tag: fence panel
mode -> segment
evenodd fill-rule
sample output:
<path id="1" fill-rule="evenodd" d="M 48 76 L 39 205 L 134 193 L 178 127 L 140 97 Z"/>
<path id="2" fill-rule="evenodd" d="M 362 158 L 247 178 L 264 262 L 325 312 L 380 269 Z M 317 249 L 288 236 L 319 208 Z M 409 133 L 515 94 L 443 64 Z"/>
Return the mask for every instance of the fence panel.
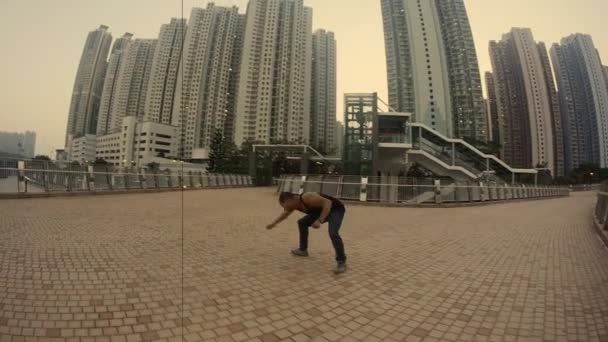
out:
<path id="1" fill-rule="evenodd" d="M 343 184 L 341 198 L 347 200 L 360 201 L 361 180 L 361 176 L 343 176 Z M 369 184 L 368 187 L 369 189 Z"/>
<path id="2" fill-rule="evenodd" d="M 320 193 L 322 188 L 323 176 L 308 176 L 304 185 L 304 192 L 318 192 Z"/>

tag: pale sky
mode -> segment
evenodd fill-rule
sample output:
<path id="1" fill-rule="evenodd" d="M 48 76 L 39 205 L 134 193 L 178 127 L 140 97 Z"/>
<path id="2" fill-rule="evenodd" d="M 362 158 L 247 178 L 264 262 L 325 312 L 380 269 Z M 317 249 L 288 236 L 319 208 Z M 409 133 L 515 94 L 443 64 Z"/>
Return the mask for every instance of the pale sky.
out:
<path id="1" fill-rule="evenodd" d="M 161 24 L 181 15 L 182 0 L 0 0 L 0 40 L 2 48 L 0 58 L 0 131 L 17 131 L 34 130 L 37 134 L 37 154 L 50 154 L 54 148 L 62 148 L 71 93 L 79 60 L 87 33 L 102 24 L 109 26 L 114 39 L 126 32 L 133 32 L 136 38 L 156 38 Z M 608 32 L 605 21 L 608 10 L 608 0 L 465 0 L 472 26 L 482 74 L 491 69 L 487 46 L 490 40 L 497 40 L 512 27 L 531 27 L 536 40 L 545 41 L 548 46 L 565 36 L 577 32 L 591 34 L 604 62 L 608 64 Z M 314 28 L 324 28 L 335 32 L 338 43 L 338 118 L 342 117 L 342 95 L 346 92 L 377 92 L 386 100 L 386 69 L 380 0 L 304 0 L 314 11 Z M 185 14 L 187 18 L 192 7 L 206 7 L 207 1 L 184 0 Z M 238 5 L 244 14 L 247 0 L 217 0 L 217 5 Z"/>

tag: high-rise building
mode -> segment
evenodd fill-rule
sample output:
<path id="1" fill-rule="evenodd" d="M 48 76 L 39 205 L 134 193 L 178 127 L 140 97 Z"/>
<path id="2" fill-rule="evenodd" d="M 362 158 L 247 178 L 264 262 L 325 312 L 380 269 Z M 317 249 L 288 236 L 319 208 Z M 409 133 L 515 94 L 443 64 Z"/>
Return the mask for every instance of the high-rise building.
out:
<path id="1" fill-rule="evenodd" d="M 237 81 L 245 17 L 239 13 L 237 7 L 220 7 L 210 3 L 206 9 L 193 8 L 188 25 L 188 30 L 185 41 L 183 62 L 180 69 L 173 115 L 178 120 L 173 124 L 181 128 L 179 142 L 183 151 L 179 154 L 192 159 L 194 149 L 208 149 L 215 131 L 219 130 L 230 140 L 232 136 L 232 121 L 234 111 Z"/>
<path id="2" fill-rule="evenodd" d="M 605 80 L 607 85 L 607 90 L 608 88 L 608 66 L 603 66 L 603 71 Z"/>
<path id="3" fill-rule="evenodd" d="M 566 169 L 570 171 L 584 163 L 593 163 L 604 167 L 608 167 L 608 91 L 603 69 L 598 53 L 590 36 L 585 34 L 574 34 L 561 40 L 561 44 L 554 44 L 551 50 L 551 57 L 555 71 L 559 91 L 560 105 L 564 130 L 565 160 Z"/>
<path id="4" fill-rule="evenodd" d="M 495 91 L 500 122 L 499 132 L 502 148 L 502 158 L 513 167 L 526 168 L 533 168 L 540 167 L 549 169 L 554 176 L 556 171 L 553 123 L 553 110 L 552 93 L 548 87 L 549 82 L 546 76 L 551 74 L 551 70 L 545 70 L 546 65 L 541 57 L 540 47 L 534 40 L 531 30 L 526 28 L 515 28 L 505 34 L 500 42 L 490 41 L 490 53 L 492 61 Z"/>
<path id="5" fill-rule="evenodd" d="M 413 113 L 413 122 L 422 123 L 447 136 L 482 141 L 487 139 L 487 121 L 485 115 L 478 62 L 470 25 L 463 0 L 435 0 L 431 1 L 411 0 L 382 0 L 382 4 L 388 76 L 389 104 L 397 111 Z"/>
<path id="6" fill-rule="evenodd" d="M 35 156 L 36 132 L 27 131 L 23 133 L 9 132 L 4 132 L 0 131 L 0 155 L 5 154 L 15 157 L 33 158 Z"/>
<path id="7" fill-rule="evenodd" d="M 561 113 L 558 96 L 548 51 L 544 42 L 540 42 L 537 44 L 539 54 L 543 65 L 542 69 L 544 73 L 546 85 L 550 102 L 551 102 L 551 120 L 553 132 L 554 165 L 555 176 L 562 177 L 566 175 L 565 158 L 563 134 L 563 129 Z"/>
<path id="8" fill-rule="evenodd" d="M 111 120 L 113 105 L 116 97 L 119 74 L 124 57 L 124 51 L 128 46 L 133 35 L 130 33 L 126 33 L 120 38 L 115 40 L 111 52 L 105 77 L 104 86 L 101 98 L 100 106 L 97 123 L 96 134 L 105 135 L 109 130 L 109 125 Z"/>
<path id="9" fill-rule="evenodd" d="M 145 108 L 145 121 L 155 122 L 165 124 L 173 124 L 176 119 L 172 117 L 175 94 L 177 87 L 179 65 L 182 57 L 183 43 L 186 32 L 186 20 L 182 19 L 172 18 L 169 24 L 165 24 L 161 26 L 158 42 L 154 54 L 147 90 Z"/>
<path id="10" fill-rule="evenodd" d="M 145 107 L 148 85 L 152 68 L 152 62 L 157 43 L 157 39 L 134 39 L 128 46 L 125 51 L 121 68 L 118 77 L 115 96 L 108 126 L 107 134 L 121 131 L 123 119 L 128 116 L 135 116 L 138 120 L 143 120 L 145 112 Z M 98 135 L 102 135 L 98 131 Z"/>
<path id="11" fill-rule="evenodd" d="M 499 144 L 501 140 L 500 137 L 499 126 L 500 126 L 498 114 L 497 102 L 495 88 L 494 78 L 492 72 L 485 72 L 485 78 L 487 93 L 487 98 L 488 130 L 488 140 L 494 143 Z"/>
<path id="12" fill-rule="evenodd" d="M 335 141 L 336 111 L 337 74 L 336 61 L 336 42 L 334 33 L 323 30 L 318 30 L 313 34 L 312 47 L 313 54 L 312 67 L 312 75 L 310 144 L 324 153 L 335 153 L 336 146 Z"/>
<path id="13" fill-rule="evenodd" d="M 335 136 L 335 140 L 336 150 L 335 155 L 340 158 L 343 158 L 345 131 L 344 125 L 341 121 L 336 121 Z"/>
<path id="14" fill-rule="evenodd" d="M 447 65 L 452 113 L 452 119 L 454 123 L 454 137 L 476 140 L 483 142 L 487 141 L 488 127 L 487 119 L 485 114 L 479 65 L 472 32 L 465 5 L 463 0 L 434 0 L 437 8 Z"/>
<path id="15" fill-rule="evenodd" d="M 310 136 L 310 110 L 312 46 L 312 9 L 304 6 L 302 0 L 251 0 L 248 4 L 244 38 L 242 61 L 240 69 L 234 140 L 238 146 L 247 141 L 258 141 L 268 143 L 273 141 L 299 142 L 308 143 Z"/>
<path id="16" fill-rule="evenodd" d="M 101 25 L 98 29 L 89 33 L 84 48 L 80 61 L 74 84 L 68 118 L 65 143 L 67 145 L 71 139 L 82 136 L 86 134 L 95 134 L 97 127 L 97 116 L 99 112 L 100 101 L 104 85 L 104 80 L 107 67 L 107 60 L 112 40 L 112 36 L 108 31 L 108 26 Z"/>

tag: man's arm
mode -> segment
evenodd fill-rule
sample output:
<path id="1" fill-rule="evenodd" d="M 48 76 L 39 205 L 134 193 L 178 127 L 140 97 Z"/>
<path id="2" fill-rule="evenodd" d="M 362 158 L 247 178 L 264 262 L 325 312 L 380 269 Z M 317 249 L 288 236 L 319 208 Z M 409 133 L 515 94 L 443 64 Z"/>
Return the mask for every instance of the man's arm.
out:
<path id="1" fill-rule="evenodd" d="M 331 201 L 323 197 L 316 193 L 307 193 L 301 198 L 308 207 L 317 208 L 322 208 L 322 210 L 318 220 L 313 224 L 313 228 L 319 228 L 322 222 L 325 222 L 327 218 L 331 211 L 332 203 Z"/>
<path id="2" fill-rule="evenodd" d="M 268 229 L 272 229 L 278 224 L 286 219 L 292 214 L 293 210 L 285 210 L 275 221 L 265 227 Z"/>

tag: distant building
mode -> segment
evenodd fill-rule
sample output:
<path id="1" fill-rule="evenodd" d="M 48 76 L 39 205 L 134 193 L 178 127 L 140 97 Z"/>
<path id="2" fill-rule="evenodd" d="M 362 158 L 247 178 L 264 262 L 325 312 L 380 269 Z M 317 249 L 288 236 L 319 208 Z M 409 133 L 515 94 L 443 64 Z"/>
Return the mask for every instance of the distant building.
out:
<path id="1" fill-rule="evenodd" d="M 23 133 L 9 132 L 4 132 L 0 131 L 0 152 L 17 157 L 28 158 L 32 158 L 35 156 L 36 132 L 27 131 Z"/>
<path id="2" fill-rule="evenodd" d="M 310 137 L 310 110 L 312 43 L 312 9 L 303 5 L 303 0 L 251 0 L 248 5 L 242 58 L 239 79 L 234 140 L 238 146 L 247 141 L 257 141 L 268 143 L 276 141 L 309 143 Z"/>
<path id="3" fill-rule="evenodd" d="M 313 49 L 312 72 L 311 112 L 310 117 L 311 121 L 310 130 L 310 145 L 327 154 L 336 154 L 335 136 L 336 116 L 337 68 L 336 62 L 336 41 L 334 33 L 323 30 L 318 30 L 313 34 L 312 49 Z"/>
<path id="4" fill-rule="evenodd" d="M 109 127 L 116 98 L 118 87 L 119 74 L 124 60 L 125 52 L 130 42 L 133 35 L 129 33 L 125 33 L 121 38 L 115 40 L 112 49 L 105 77 L 97 123 L 96 134 L 101 135 L 107 134 L 111 127 Z"/>
<path id="5" fill-rule="evenodd" d="M 409 0 L 382 0 L 382 6 L 388 79 L 389 105 L 397 111 L 413 113 L 413 122 L 424 124 L 446 136 L 486 142 L 487 137 L 487 127 L 478 62 L 471 29 L 463 0 L 427 0 L 423 1 Z"/>
<path id="6" fill-rule="evenodd" d="M 97 139 L 96 135 L 92 134 L 88 134 L 86 135 L 72 139 L 67 147 L 67 151 L 68 161 L 72 162 L 85 163 L 94 163 L 96 156 L 96 145 Z"/>
<path id="7" fill-rule="evenodd" d="M 538 49 L 543 67 L 542 69 L 545 74 L 545 78 L 546 86 L 551 104 L 551 120 L 553 132 L 554 165 L 555 171 L 554 176 L 562 177 L 566 175 L 567 172 L 565 162 L 564 130 L 561 111 L 559 103 L 559 99 L 548 52 L 544 42 L 538 42 Z"/>
<path id="8" fill-rule="evenodd" d="M 140 120 L 144 120 L 144 112 L 148 87 L 152 66 L 152 61 L 157 44 L 157 39 L 134 39 L 127 47 L 124 52 L 123 60 L 118 77 L 114 99 L 107 131 L 97 134 L 102 135 L 120 131 L 124 117 L 133 116 Z"/>
<path id="9" fill-rule="evenodd" d="M 335 155 L 340 158 L 343 158 L 345 129 L 344 130 L 344 125 L 341 121 L 336 121 L 335 136 L 335 144 L 336 148 Z"/>
<path id="10" fill-rule="evenodd" d="M 161 123 L 167 125 L 173 124 L 175 119 L 172 114 L 177 86 L 179 66 L 182 58 L 183 42 L 186 32 L 186 20 L 182 19 L 172 18 L 169 24 L 162 25 L 154 55 L 150 73 L 145 105 L 145 116 L 144 121 Z"/>
<path id="11" fill-rule="evenodd" d="M 64 149 L 56 149 L 55 158 L 55 160 L 65 162 L 69 161 L 68 160 L 68 154 L 66 150 Z"/>
<path id="12" fill-rule="evenodd" d="M 502 149 L 501 157 L 511 166 L 519 168 L 530 168 L 543 167 L 549 169 L 553 175 L 564 173 L 559 171 L 559 161 L 562 157 L 556 155 L 554 123 L 554 102 L 555 90 L 549 88 L 552 82 L 546 78 L 551 76 L 551 70 L 545 70 L 549 67 L 543 57 L 547 53 L 544 45 L 535 43 L 531 30 L 527 28 L 514 28 L 508 33 L 504 34 L 500 42 L 490 41 L 490 53 L 492 61 L 493 74 L 499 121 L 499 132 Z"/>
<path id="13" fill-rule="evenodd" d="M 245 16 L 240 14 L 237 7 L 222 7 L 209 3 L 206 9 L 198 8 L 192 9 L 185 41 L 183 61 L 180 67 L 176 96 L 173 109 L 174 125 L 180 128 L 179 145 L 183 143 L 179 156 L 189 159 L 194 157 L 196 149 L 208 149 L 217 130 L 223 133 L 227 141 L 231 141 L 232 135 L 240 58 Z"/>
<path id="14" fill-rule="evenodd" d="M 560 108 L 563 120 L 565 153 L 565 164 L 568 171 L 572 170 L 584 163 L 593 163 L 603 167 L 608 167 L 608 87 L 605 77 L 605 69 L 602 65 L 591 36 L 584 34 L 574 34 L 561 40 L 560 44 L 554 44 L 551 49 L 551 56 L 559 90 Z"/>
<path id="15" fill-rule="evenodd" d="M 607 85 L 607 90 L 608 88 L 608 66 L 603 66 L 603 69 L 604 77 L 606 81 Z"/>
<path id="16" fill-rule="evenodd" d="M 97 118 L 99 111 L 104 82 L 107 66 L 107 60 L 112 38 L 107 26 L 102 25 L 97 30 L 90 32 L 86 41 L 76 76 L 71 101 L 68 117 L 65 142 L 66 147 L 71 139 L 80 137 L 89 134 L 95 134 L 97 127 Z"/>
<path id="17" fill-rule="evenodd" d="M 496 93 L 493 75 L 491 72 L 486 72 L 485 77 L 487 93 L 487 100 L 486 105 L 488 117 L 488 140 L 496 144 L 500 144 L 501 139 L 500 134 L 500 124 L 497 105 Z"/>
<path id="18" fill-rule="evenodd" d="M 124 117 L 121 131 L 116 133 L 100 136 L 96 138 L 95 155 L 95 159 L 103 159 L 111 165 L 123 167 L 144 167 L 149 163 L 158 159 L 162 159 L 176 156 L 177 150 L 177 144 L 176 140 L 178 131 L 177 127 L 151 122 L 141 122 L 134 116 Z"/>

